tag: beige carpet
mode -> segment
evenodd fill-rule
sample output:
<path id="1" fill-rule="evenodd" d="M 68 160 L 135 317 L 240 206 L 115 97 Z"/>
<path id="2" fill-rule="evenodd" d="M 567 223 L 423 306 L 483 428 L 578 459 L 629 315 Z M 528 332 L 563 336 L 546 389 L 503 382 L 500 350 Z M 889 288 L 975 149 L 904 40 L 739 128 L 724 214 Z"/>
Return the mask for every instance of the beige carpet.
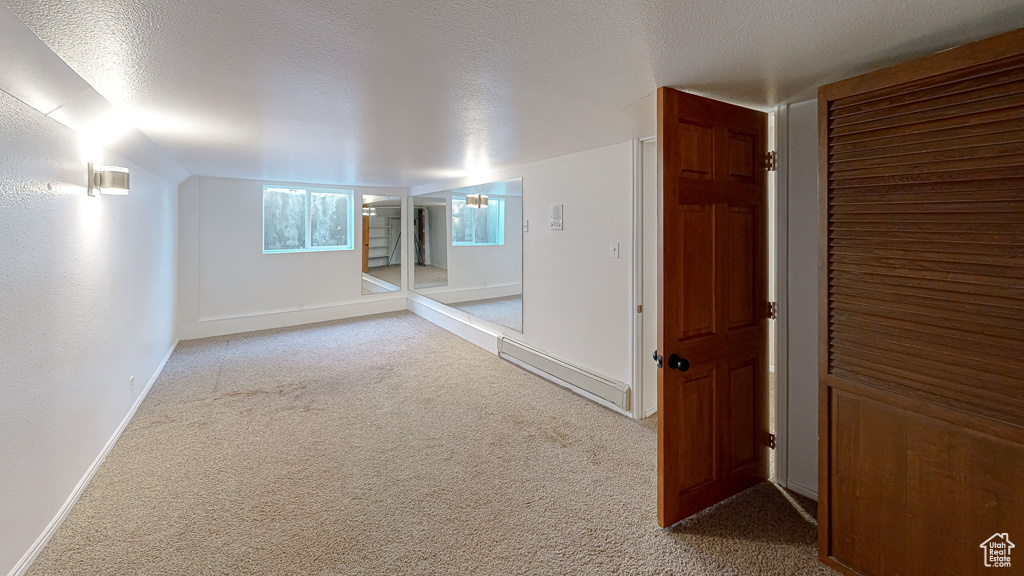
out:
<path id="1" fill-rule="evenodd" d="M 527 373 L 406 312 L 349 321 L 182 343 L 136 416 L 66 521 L 29 571 L 29 575 L 171 575 L 582 574 L 661 575 L 834 574 L 815 562 L 814 527 L 774 486 L 761 485 L 666 532 L 655 521 L 655 435 L 652 421 L 634 422 Z"/>
<path id="2" fill-rule="evenodd" d="M 413 289 L 419 289 L 443 286 L 447 286 L 448 280 L 447 269 L 434 266 L 428 266 L 416 264 L 413 270 Z"/>
<path id="3" fill-rule="evenodd" d="M 519 295 L 455 303 L 449 304 L 449 306 L 466 312 L 478 318 L 521 332 L 523 331 L 523 299 L 521 294 Z"/>
<path id="4" fill-rule="evenodd" d="M 397 287 L 401 286 L 401 264 L 394 264 L 389 266 L 385 266 L 369 267 L 366 273 L 377 278 L 393 285 Z"/>

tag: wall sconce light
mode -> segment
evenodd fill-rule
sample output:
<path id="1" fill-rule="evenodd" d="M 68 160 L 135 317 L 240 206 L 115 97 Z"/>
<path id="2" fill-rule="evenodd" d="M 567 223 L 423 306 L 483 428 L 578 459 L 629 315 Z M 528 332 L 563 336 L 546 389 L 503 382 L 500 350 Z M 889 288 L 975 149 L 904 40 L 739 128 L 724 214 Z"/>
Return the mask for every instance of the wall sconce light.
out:
<path id="1" fill-rule="evenodd" d="M 487 207 L 488 203 L 488 195 L 473 194 L 469 194 L 466 198 L 466 202 L 468 207 L 476 208 L 480 208 Z"/>
<path id="2" fill-rule="evenodd" d="M 115 166 L 106 166 L 95 169 L 92 163 L 88 163 L 88 195 L 95 196 L 97 191 L 106 195 L 129 195 L 129 169 Z"/>

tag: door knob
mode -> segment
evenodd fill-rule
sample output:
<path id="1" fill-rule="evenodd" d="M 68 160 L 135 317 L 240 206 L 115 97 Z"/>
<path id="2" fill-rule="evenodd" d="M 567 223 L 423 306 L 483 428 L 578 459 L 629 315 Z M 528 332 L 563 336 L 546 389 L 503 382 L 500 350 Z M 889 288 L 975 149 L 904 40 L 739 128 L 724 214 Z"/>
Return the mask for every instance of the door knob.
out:
<path id="1" fill-rule="evenodd" d="M 683 372 L 688 371 L 690 367 L 690 363 L 686 358 L 682 358 L 675 354 L 672 354 L 668 360 L 668 367 L 672 369 L 677 369 Z"/>
<path id="2" fill-rule="evenodd" d="M 663 356 L 659 355 L 657 350 L 656 349 L 653 353 L 653 359 L 656 361 L 658 369 L 663 367 Z"/>

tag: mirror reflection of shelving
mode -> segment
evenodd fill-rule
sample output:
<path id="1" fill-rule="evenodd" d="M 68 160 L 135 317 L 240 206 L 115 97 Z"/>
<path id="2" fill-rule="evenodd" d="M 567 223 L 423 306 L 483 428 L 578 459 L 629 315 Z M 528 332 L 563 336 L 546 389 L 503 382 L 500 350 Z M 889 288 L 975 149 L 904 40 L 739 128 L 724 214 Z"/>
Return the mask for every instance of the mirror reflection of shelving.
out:
<path id="1" fill-rule="evenodd" d="M 396 196 L 364 195 L 362 209 L 363 229 L 362 294 L 367 295 L 394 292 L 401 289 L 401 236 L 402 230 L 401 207 L 401 198 Z"/>
<path id="2" fill-rule="evenodd" d="M 391 266 L 394 254 L 398 247 L 392 240 L 392 218 L 388 216 L 371 215 L 368 217 L 369 225 L 368 267 Z"/>

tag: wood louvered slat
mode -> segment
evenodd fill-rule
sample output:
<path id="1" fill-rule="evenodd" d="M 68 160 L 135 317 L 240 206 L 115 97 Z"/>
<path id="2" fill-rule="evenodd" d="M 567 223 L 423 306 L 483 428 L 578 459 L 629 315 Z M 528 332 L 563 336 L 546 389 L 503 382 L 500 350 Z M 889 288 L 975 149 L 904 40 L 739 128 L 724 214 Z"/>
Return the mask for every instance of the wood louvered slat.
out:
<path id="1" fill-rule="evenodd" d="M 831 342 L 846 342 L 866 348 L 886 350 L 903 355 L 905 359 L 919 357 L 941 362 L 948 362 L 952 359 L 958 359 L 966 369 L 970 369 L 971 363 L 980 360 L 986 350 L 982 349 L 981 354 L 977 350 L 961 347 L 948 347 L 933 343 L 926 348 L 911 343 L 899 338 L 882 333 L 873 333 L 868 335 L 851 332 L 845 332 L 841 339 L 835 339 Z M 1013 356 L 1000 357 L 989 365 L 993 373 L 1012 378 L 1018 378 L 1019 374 L 1015 370 Z"/>
<path id="2" fill-rule="evenodd" d="M 948 84 L 889 99 L 883 105 L 881 101 L 877 101 L 855 113 L 835 114 L 832 126 L 846 126 L 884 118 L 894 118 L 908 113 L 934 109 L 994 98 L 1010 94 L 1015 94 L 1021 91 L 1021 81 L 1024 81 L 1024 69 L 1016 68 L 1001 73 Z M 843 113 L 851 110 L 844 108 Z"/>
<path id="3" fill-rule="evenodd" d="M 846 315 L 867 318 L 884 318 L 895 315 L 924 329 L 937 329 L 966 330 L 969 334 L 987 336 L 1006 339 L 1007 343 L 1012 344 L 1012 338 L 1021 331 L 1019 327 L 1005 326 L 1006 322 L 995 322 L 993 316 L 971 316 L 971 321 L 966 321 L 961 318 L 951 317 L 956 315 L 935 309 L 922 312 L 914 312 L 905 307 L 860 303 L 836 298 L 833 308 L 836 312 L 834 319 L 837 325 L 843 324 Z"/>
<path id="4" fill-rule="evenodd" d="M 830 294 L 838 296 L 845 295 L 863 297 L 871 297 L 899 302 L 910 302 L 943 307 L 975 314 L 996 313 L 1000 315 L 1020 315 L 1024 309 L 1024 302 L 1004 297 L 989 297 L 979 294 L 973 300 L 965 301 L 960 294 L 947 291 L 932 290 L 899 284 L 888 285 L 865 280 L 855 288 L 843 285 L 833 286 Z"/>
<path id="5" fill-rule="evenodd" d="M 843 198 L 855 197 L 859 195 L 898 194 L 928 194 L 954 192 L 958 193 L 1006 191 L 1020 191 L 1022 184 L 1020 178 L 987 178 L 983 180 L 947 181 L 915 183 L 911 182 L 904 183 L 897 190 L 886 184 L 851 185 L 849 181 L 845 182 L 842 188 L 832 187 L 831 191 L 838 203 Z"/>
<path id="6" fill-rule="evenodd" d="M 948 358 L 944 361 L 933 361 L 917 356 L 902 355 L 891 350 L 868 346 L 860 347 L 838 339 L 832 342 L 833 357 L 849 359 L 855 363 L 862 363 L 874 371 L 895 374 L 902 374 L 926 385 L 930 392 L 957 391 L 963 378 L 972 378 L 977 385 L 977 392 L 973 398 L 985 402 L 1005 402 L 1024 408 L 1024 394 L 1014 391 L 1006 391 L 1007 386 L 1013 384 L 1013 379 L 995 374 L 986 374 L 984 378 L 975 378 L 968 366 L 950 363 Z M 906 369 L 908 362 L 928 370 L 922 374 L 909 375 Z"/>
<path id="7" fill-rule="evenodd" d="M 967 193 L 961 197 L 956 193 L 950 193 L 937 197 L 932 193 L 925 196 L 921 193 L 879 195 L 837 196 L 830 212 L 835 215 L 844 214 L 873 213 L 887 214 L 933 212 L 967 213 L 1020 212 L 1024 206 L 1024 202 L 1019 191 L 993 191 L 989 198 L 981 202 L 974 200 L 975 194 Z"/>
<path id="8" fill-rule="evenodd" d="M 999 403 L 995 408 L 958 397 L 950 398 L 947 392 L 936 390 L 924 383 L 918 382 L 916 386 L 904 388 L 892 385 L 893 379 L 899 379 L 899 376 L 883 371 L 875 369 L 869 365 L 850 362 L 852 366 L 857 366 L 859 370 L 836 369 L 835 374 L 839 376 L 900 394 L 947 406 L 954 409 L 970 413 L 984 411 L 994 419 L 1017 425 L 1024 421 L 1020 415 L 1020 408 Z"/>
<path id="9" fill-rule="evenodd" d="M 928 78 L 851 95 L 830 103 L 830 118 L 837 118 L 917 100 L 931 98 L 962 90 L 964 86 L 973 88 L 981 84 L 994 84 L 1020 73 L 1024 65 L 1024 56 L 1014 55 L 977 66 L 954 71 L 939 78 Z"/>
<path id="10" fill-rule="evenodd" d="M 913 244 L 905 242 L 897 238 L 866 238 L 862 237 L 856 238 L 845 237 L 841 245 L 832 247 L 838 254 L 845 250 L 855 250 L 859 249 L 876 250 L 888 254 L 898 251 L 921 253 L 939 253 L 956 261 L 961 261 L 966 258 L 970 258 L 976 255 L 987 258 L 995 258 L 1001 260 L 1005 257 L 1015 258 L 1024 256 L 1024 245 L 1007 247 L 996 243 L 991 244 L 979 243 L 965 245 L 964 243 L 950 240 L 934 241 L 927 245 Z"/>
<path id="11" fill-rule="evenodd" d="M 993 408 L 999 390 L 1024 399 L 1024 355 L 1014 351 L 1024 348 L 1024 167 L 1024 57 L 972 73 L 959 73 L 922 83 L 913 89 L 859 97 L 857 102 L 834 101 L 828 129 L 829 166 L 828 254 L 829 276 L 830 368 L 874 381 L 885 381 L 887 388 L 907 393 L 917 390 L 950 405 Z M 942 371 L 941 358 L 960 348 L 973 359 L 973 365 Z M 978 389 L 969 403 L 961 398 L 972 373 Z M 983 365 L 999 367 L 985 372 Z"/>
<path id="12" fill-rule="evenodd" d="M 954 170 L 944 170 L 911 174 L 866 176 L 858 178 L 836 179 L 833 185 L 835 189 L 846 187 L 879 186 L 904 186 L 910 184 L 929 184 L 958 181 L 963 182 L 973 182 L 1003 178 L 1024 179 L 1024 166 L 1016 165 L 1011 166 L 978 169 Z"/>
<path id="13" fill-rule="evenodd" d="M 861 131 L 847 130 L 845 134 L 835 134 L 830 136 L 829 144 L 836 147 L 837 151 L 845 151 L 869 149 L 903 143 L 941 141 L 959 137 L 980 135 L 993 132 L 993 128 L 1004 130 L 1017 130 L 1024 122 L 1024 106 L 1015 106 L 977 113 L 966 116 L 952 116 L 914 124 L 880 128 L 875 130 Z M 854 146 L 860 143 L 864 146 Z"/>
<path id="14" fill-rule="evenodd" d="M 945 139 L 920 142 L 876 146 L 870 148 L 864 147 L 846 152 L 838 151 L 829 158 L 830 163 L 890 157 L 894 156 L 898 157 L 931 152 L 954 151 L 960 152 L 972 149 L 1005 144 L 1024 142 L 1024 130 L 1009 130 L 1004 132 L 987 132 L 981 135 L 954 137 Z M 979 151 L 971 151 L 973 155 Z"/>
<path id="15" fill-rule="evenodd" d="M 864 135 L 853 135 L 830 140 L 829 145 L 834 155 L 850 153 L 871 153 L 877 150 L 886 150 L 892 147 L 926 145 L 940 146 L 952 144 L 966 138 L 999 138 L 994 135 L 1006 132 L 1014 132 L 1024 129 L 1024 115 L 1014 109 L 1009 112 L 1001 111 L 980 119 L 974 118 L 972 122 L 945 122 L 953 125 L 939 126 L 932 130 L 930 126 L 914 131 L 900 130 L 887 134 L 871 133 Z"/>
<path id="16" fill-rule="evenodd" d="M 916 131 L 919 127 L 926 126 L 931 122 L 955 122 L 971 121 L 972 117 L 995 113 L 999 111 L 1018 109 L 1021 103 L 1020 90 L 1013 93 L 993 98 L 975 101 L 962 101 L 954 105 L 903 113 L 898 110 L 892 111 L 893 116 L 847 125 L 834 126 L 831 131 L 834 136 L 839 137 L 848 135 L 869 134 L 879 131 L 890 131 L 897 130 Z"/>
<path id="17" fill-rule="evenodd" d="M 946 305 L 944 301 L 926 301 L 910 303 L 905 299 L 895 298 L 891 295 L 847 296 L 837 292 L 832 295 L 836 305 L 834 309 L 876 315 L 899 314 L 906 319 L 918 318 L 922 324 L 946 325 L 969 327 L 960 323 L 964 310 L 959 306 L 954 307 Z M 1024 319 L 1016 315 L 997 314 L 986 307 L 973 305 L 971 317 L 975 325 L 984 326 L 980 331 L 985 333 L 1006 335 L 1011 338 L 1024 328 Z"/>
<path id="18" fill-rule="evenodd" d="M 846 223 L 854 227 L 863 224 L 877 223 L 883 225 L 890 223 L 893 215 L 898 215 L 903 222 L 926 225 L 930 227 L 943 227 L 947 224 L 974 224 L 983 223 L 996 225 L 996 229 L 1012 232 L 1018 227 L 1014 225 L 1024 224 L 1024 214 L 1011 211 L 984 210 L 976 209 L 962 213 L 944 210 L 913 211 L 901 206 L 894 210 L 887 211 L 880 209 L 869 212 L 848 213 L 839 212 L 832 215 L 833 222 Z M 977 203 L 973 208 L 986 208 L 985 204 Z"/>
<path id="19" fill-rule="evenodd" d="M 833 286 L 844 283 L 849 286 L 859 286 L 863 283 L 872 282 L 897 286 L 905 286 L 929 289 L 944 292 L 949 292 L 951 298 L 961 298 L 967 300 L 972 300 L 974 296 L 990 296 L 1012 301 L 1016 301 L 1020 291 L 1018 287 L 978 283 L 965 283 L 912 277 L 908 276 L 904 277 L 892 274 L 838 270 L 833 270 L 829 276 Z"/>
<path id="20" fill-rule="evenodd" d="M 933 169 L 932 163 L 940 163 L 960 169 L 979 166 L 971 164 L 980 161 L 994 162 L 1013 161 L 1015 156 L 1024 155 L 1024 141 L 969 148 L 960 147 L 939 151 L 897 154 L 861 160 L 832 160 L 832 170 L 852 171 L 920 165 L 924 169 Z"/>
<path id="21" fill-rule="evenodd" d="M 961 331 L 939 329 L 935 330 L 921 331 L 918 326 L 881 321 L 876 318 L 866 317 L 862 318 L 845 318 L 841 330 L 832 330 L 833 338 L 838 333 L 858 334 L 866 338 L 876 337 L 880 339 L 891 338 L 900 339 L 912 345 L 928 349 L 962 348 L 983 354 L 996 360 L 1005 359 L 1012 361 L 1016 367 L 1024 359 L 1021 350 L 1012 344 L 1007 344 L 1006 338 L 992 337 L 974 337 Z M 829 322 L 836 321 L 836 315 L 830 315 Z"/>
<path id="22" fill-rule="evenodd" d="M 961 172 L 982 169 L 1024 166 L 1024 154 L 993 155 L 961 159 L 954 161 L 923 160 L 910 158 L 899 160 L 894 160 L 881 166 L 855 167 L 852 163 L 836 164 L 832 166 L 833 177 L 836 181 L 864 177 L 911 176 L 923 174 L 932 174 L 941 176 L 943 172 Z"/>

